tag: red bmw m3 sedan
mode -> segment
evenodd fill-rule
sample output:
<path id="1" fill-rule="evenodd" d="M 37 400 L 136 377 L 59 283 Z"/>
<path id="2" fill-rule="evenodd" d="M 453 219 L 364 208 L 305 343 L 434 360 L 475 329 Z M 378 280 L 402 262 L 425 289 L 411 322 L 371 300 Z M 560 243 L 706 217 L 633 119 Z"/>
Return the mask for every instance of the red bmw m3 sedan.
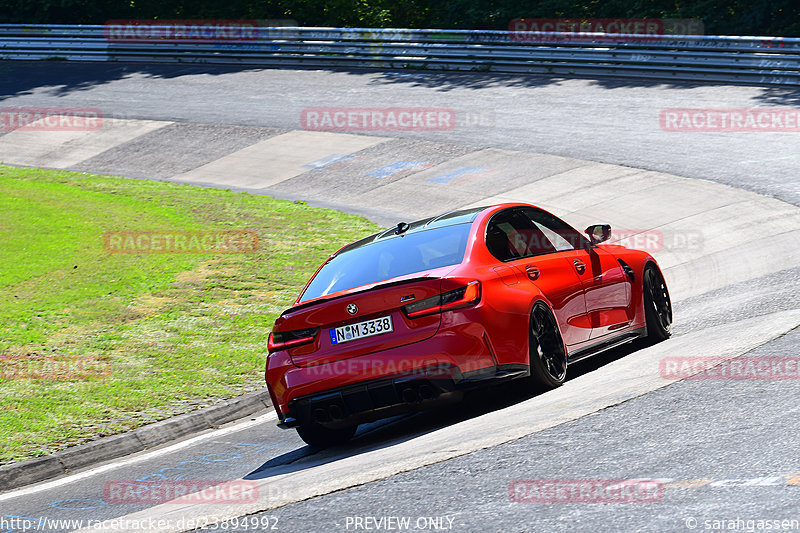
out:
<path id="1" fill-rule="evenodd" d="M 325 446 L 350 439 L 359 424 L 460 399 L 465 390 L 523 377 L 542 390 L 557 387 L 565 380 L 568 364 L 640 337 L 659 341 L 669 337 L 673 311 L 664 278 L 655 259 L 646 252 L 602 243 L 610 238 L 610 225 L 590 225 L 584 235 L 550 213 L 530 204 L 508 204 L 465 209 L 410 223 L 404 223 L 345 246 L 329 258 L 310 279 L 293 306 L 277 319 L 269 339 L 265 379 L 282 428 L 296 428 L 304 441 L 313 446 Z"/>

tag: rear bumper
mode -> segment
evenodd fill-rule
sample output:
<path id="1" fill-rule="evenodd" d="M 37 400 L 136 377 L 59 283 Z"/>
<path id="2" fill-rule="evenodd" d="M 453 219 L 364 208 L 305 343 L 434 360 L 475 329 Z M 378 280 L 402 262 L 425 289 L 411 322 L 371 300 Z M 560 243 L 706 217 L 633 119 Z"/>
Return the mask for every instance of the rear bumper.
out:
<path id="1" fill-rule="evenodd" d="M 392 380 L 422 373 L 430 374 L 432 368 L 438 375 L 446 375 L 456 383 L 472 373 L 494 367 L 497 363 L 492 355 L 483 328 L 474 323 L 440 332 L 432 338 L 406 345 L 378 351 L 368 354 L 310 366 L 296 366 L 286 350 L 272 353 L 267 361 L 266 379 L 275 407 L 279 414 L 288 414 L 289 405 L 293 400 L 343 389 L 352 386 L 382 380 Z"/>
<path id="2" fill-rule="evenodd" d="M 463 389 L 487 384 L 492 381 L 510 379 L 528 374 L 527 353 L 514 349 L 519 358 L 499 360 L 489 334 L 483 323 L 487 321 L 481 316 L 482 306 L 442 314 L 441 328 L 434 336 L 421 341 L 315 365 L 297 366 L 286 350 L 274 352 L 268 358 L 265 378 L 282 427 L 294 427 L 302 423 L 313 422 L 331 427 L 351 425 L 388 417 L 405 412 L 424 409 L 459 398 Z M 501 335 L 500 342 L 506 345 L 512 341 Z"/>
<path id="3" fill-rule="evenodd" d="M 315 422 L 331 427 L 358 424 L 430 407 L 460 398 L 462 389 L 486 385 L 487 380 L 507 379 L 528 373 L 528 367 L 511 361 L 497 361 L 485 329 L 472 317 L 450 313 L 437 335 L 423 341 L 318 365 L 301 367 L 294 364 L 286 351 L 274 352 L 268 360 L 266 379 L 279 419 L 279 427 L 293 427 L 306 422 Z"/>
<path id="4" fill-rule="evenodd" d="M 315 423 L 332 428 L 350 426 L 449 403 L 459 400 L 462 394 L 456 384 L 463 380 L 460 371 L 454 367 L 433 367 L 424 370 L 390 378 L 376 379 L 293 399 L 288 403 L 288 413 L 280 415 L 279 428 L 292 428 L 304 423 Z"/>
<path id="5" fill-rule="evenodd" d="M 457 367 L 439 366 L 391 378 L 377 379 L 294 399 L 289 402 L 287 414 L 279 414 L 279 427 L 286 429 L 313 422 L 331 428 L 350 426 L 455 402 L 461 399 L 464 391 L 529 375 L 529 367 L 521 364 L 510 364 L 477 370 L 465 375 Z"/>

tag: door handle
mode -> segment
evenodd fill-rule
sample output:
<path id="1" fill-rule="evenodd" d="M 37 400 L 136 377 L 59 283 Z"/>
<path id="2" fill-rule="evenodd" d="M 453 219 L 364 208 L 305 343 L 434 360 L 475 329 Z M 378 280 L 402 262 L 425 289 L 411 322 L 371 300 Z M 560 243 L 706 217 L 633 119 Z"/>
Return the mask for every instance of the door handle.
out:
<path id="1" fill-rule="evenodd" d="M 540 272 L 538 268 L 532 265 L 528 265 L 527 267 L 526 265 L 526 273 L 529 279 L 533 281 L 537 280 L 540 274 Z"/>
<path id="2" fill-rule="evenodd" d="M 585 271 L 585 264 L 581 261 L 577 259 L 573 259 L 573 263 L 576 269 L 579 274 L 583 274 Z"/>

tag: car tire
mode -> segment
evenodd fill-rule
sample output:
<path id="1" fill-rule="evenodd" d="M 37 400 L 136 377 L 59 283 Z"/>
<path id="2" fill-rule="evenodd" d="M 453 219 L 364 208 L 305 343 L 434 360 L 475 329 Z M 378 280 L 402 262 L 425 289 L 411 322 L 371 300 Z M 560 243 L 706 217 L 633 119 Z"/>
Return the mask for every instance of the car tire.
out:
<path id="1" fill-rule="evenodd" d="M 315 423 L 310 423 L 306 424 L 302 424 L 296 428 L 299 435 L 304 442 L 313 447 L 322 448 L 341 444 L 350 440 L 355 433 L 357 426 L 351 426 L 343 428 L 333 429 L 327 428 Z"/>
<path id="2" fill-rule="evenodd" d="M 645 268 L 643 276 L 643 293 L 647 334 L 647 339 L 652 342 L 659 342 L 671 337 L 672 309 L 669 293 L 662 275 L 656 267 L 651 264 Z"/>
<path id="3" fill-rule="evenodd" d="M 548 306 L 541 302 L 534 304 L 531 314 L 529 324 L 529 352 L 530 378 L 537 389 L 549 390 L 562 385 L 566 377 L 567 361 L 567 356 L 561 335 L 554 317 Z"/>

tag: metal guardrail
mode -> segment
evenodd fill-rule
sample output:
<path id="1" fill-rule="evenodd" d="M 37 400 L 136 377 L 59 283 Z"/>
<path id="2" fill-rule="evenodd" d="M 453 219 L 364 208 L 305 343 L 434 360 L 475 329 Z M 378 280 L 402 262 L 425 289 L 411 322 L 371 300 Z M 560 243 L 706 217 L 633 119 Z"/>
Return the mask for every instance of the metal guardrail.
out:
<path id="1" fill-rule="evenodd" d="M 415 29 L 363 29 L 284 27 L 256 28 L 252 39 L 192 42 L 157 40 L 108 40 L 105 26 L 33 25 L 0 25 L 0 60 L 59 60 L 229 64 L 278 67 L 417 69 L 435 71 L 466 71 L 591 76 L 609 76 L 659 80 L 699 80 L 729 83 L 800 85 L 800 38 L 715 36 L 660 36 L 643 38 L 641 34 L 580 34 L 552 33 L 535 35 L 502 31 Z"/>

